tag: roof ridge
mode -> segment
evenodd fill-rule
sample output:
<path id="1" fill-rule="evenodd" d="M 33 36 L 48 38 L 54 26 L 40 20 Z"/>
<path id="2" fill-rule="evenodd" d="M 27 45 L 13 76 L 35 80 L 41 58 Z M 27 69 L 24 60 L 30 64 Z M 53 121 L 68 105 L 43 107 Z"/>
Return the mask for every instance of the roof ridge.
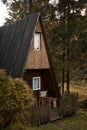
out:
<path id="1" fill-rule="evenodd" d="M 13 24 L 17 22 L 27 18 L 34 17 L 36 14 L 38 17 L 42 14 L 39 12 L 35 12 L 35 13 L 28 15 L 17 20 L 12 21 L 9 23 L 5 24 L 1 26 L 0 25 L 0 29 L 4 27 L 5 26 L 10 26 L 8 25 Z"/>

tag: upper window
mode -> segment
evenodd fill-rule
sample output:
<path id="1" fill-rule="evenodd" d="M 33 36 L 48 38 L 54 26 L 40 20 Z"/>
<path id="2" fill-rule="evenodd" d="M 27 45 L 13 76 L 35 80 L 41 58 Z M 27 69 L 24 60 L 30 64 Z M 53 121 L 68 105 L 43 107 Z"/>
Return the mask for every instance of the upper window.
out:
<path id="1" fill-rule="evenodd" d="M 41 34 L 39 32 L 35 32 L 34 37 L 34 50 L 39 51 L 40 49 L 40 42 L 41 38 L 40 40 Z"/>
<path id="2" fill-rule="evenodd" d="M 41 86 L 40 88 L 40 77 L 33 77 L 33 90 L 40 90 Z"/>

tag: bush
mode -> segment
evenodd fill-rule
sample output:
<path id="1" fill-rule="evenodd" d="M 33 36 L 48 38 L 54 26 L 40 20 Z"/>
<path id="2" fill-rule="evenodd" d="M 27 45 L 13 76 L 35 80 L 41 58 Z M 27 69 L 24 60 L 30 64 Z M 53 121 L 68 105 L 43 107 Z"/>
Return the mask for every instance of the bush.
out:
<path id="1" fill-rule="evenodd" d="M 29 110 L 33 104 L 34 103 L 34 99 L 33 92 L 27 84 L 26 82 L 25 82 L 21 79 L 13 79 L 9 76 L 6 75 L 6 72 L 0 69 L 0 129 L 1 129 L 5 128 L 4 129 L 8 127 L 10 129 L 11 127 L 11 130 L 16 126 L 18 127 L 18 126 L 22 128 L 27 122 L 27 121 L 29 117 Z M 21 125 L 18 125 L 19 124 Z"/>

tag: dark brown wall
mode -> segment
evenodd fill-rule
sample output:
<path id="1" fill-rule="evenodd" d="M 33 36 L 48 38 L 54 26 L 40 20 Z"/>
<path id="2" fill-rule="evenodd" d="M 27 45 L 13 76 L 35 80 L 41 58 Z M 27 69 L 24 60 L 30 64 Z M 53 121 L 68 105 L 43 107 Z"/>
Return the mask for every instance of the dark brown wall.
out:
<path id="1" fill-rule="evenodd" d="M 56 91 L 55 93 L 55 87 L 54 89 L 55 85 L 51 75 L 50 69 L 45 69 L 39 70 L 41 69 L 37 70 L 26 70 L 26 72 L 24 74 L 24 81 L 25 79 L 31 88 L 32 88 L 32 78 L 35 77 L 41 77 L 41 90 L 34 91 L 35 95 L 38 97 L 39 92 L 42 91 L 48 91 L 48 95 L 46 96 L 52 97 L 56 97 L 56 93 L 55 95 Z"/>
<path id="2" fill-rule="evenodd" d="M 32 81 L 33 77 L 41 77 L 40 71 L 38 70 L 26 70 L 26 71 L 23 76 L 23 78 L 29 85 L 33 90 L 32 86 L 33 88 L 33 84 Z M 40 91 L 42 90 L 37 90 L 35 91 L 34 89 L 34 94 L 38 102 L 40 97 Z M 44 87 L 42 79 L 42 77 L 41 80 L 41 88 L 43 91 L 43 85 Z"/>

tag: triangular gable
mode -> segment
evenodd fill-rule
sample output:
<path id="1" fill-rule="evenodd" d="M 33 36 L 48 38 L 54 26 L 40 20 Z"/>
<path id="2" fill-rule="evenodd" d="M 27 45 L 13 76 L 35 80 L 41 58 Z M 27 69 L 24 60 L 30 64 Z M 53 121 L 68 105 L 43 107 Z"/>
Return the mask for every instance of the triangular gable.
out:
<path id="1" fill-rule="evenodd" d="M 46 48 L 44 36 L 43 31 L 41 27 L 40 21 L 40 17 L 37 21 L 34 32 L 34 35 L 33 35 L 31 43 L 29 48 L 28 55 L 26 61 L 24 70 L 25 69 L 49 69 L 50 67 L 49 59 L 48 56 Z M 40 50 L 39 51 L 34 49 L 34 36 L 36 32 L 37 34 L 37 31 L 40 35 Z"/>

